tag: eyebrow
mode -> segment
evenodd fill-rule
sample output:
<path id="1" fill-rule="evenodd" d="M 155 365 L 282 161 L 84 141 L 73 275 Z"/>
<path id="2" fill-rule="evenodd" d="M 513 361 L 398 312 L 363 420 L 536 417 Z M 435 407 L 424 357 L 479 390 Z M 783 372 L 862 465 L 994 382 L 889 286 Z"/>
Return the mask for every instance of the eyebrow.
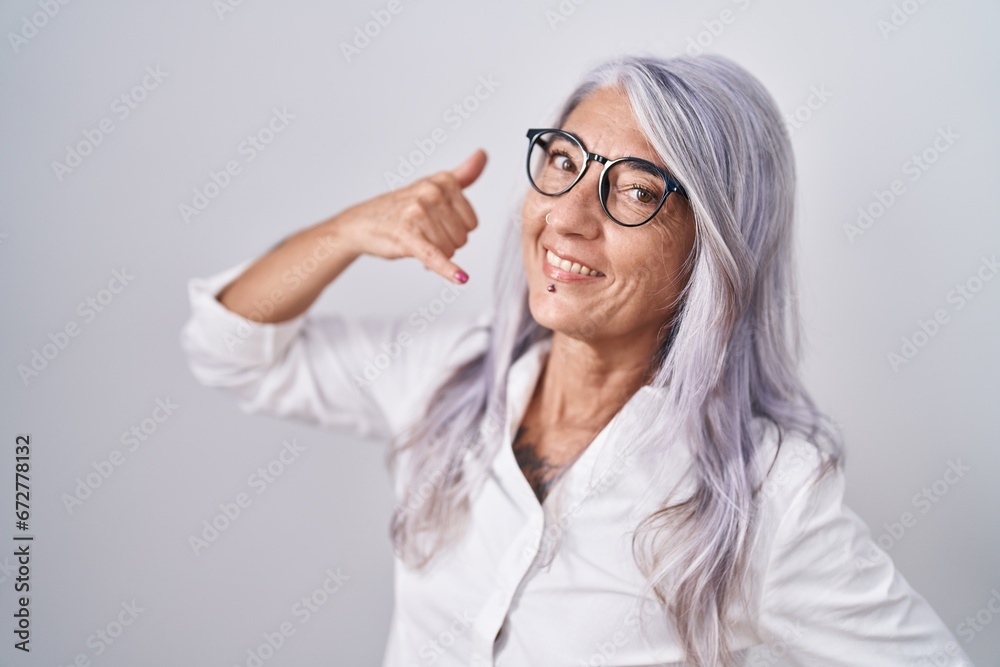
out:
<path id="1" fill-rule="evenodd" d="M 632 156 L 628 156 L 638 161 L 633 163 L 635 165 L 642 171 L 646 172 L 654 176 L 660 176 L 660 172 L 654 164 L 644 159 Z M 663 171 L 669 173 L 665 168 L 660 167 Z"/>

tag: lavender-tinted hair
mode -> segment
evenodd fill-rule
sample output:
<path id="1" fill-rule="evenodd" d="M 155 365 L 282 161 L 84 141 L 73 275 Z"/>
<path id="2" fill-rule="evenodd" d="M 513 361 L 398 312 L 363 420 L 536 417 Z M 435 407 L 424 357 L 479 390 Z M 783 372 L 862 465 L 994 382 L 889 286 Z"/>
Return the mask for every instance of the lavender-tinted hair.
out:
<path id="1" fill-rule="evenodd" d="M 668 606 L 692 665 L 729 664 L 732 635 L 728 615 L 732 602 L 745 604 L 764 473 L 754 462 L 761 447 L 760 420 L 774 424 L 779 434 L 799 433 L 827 457 L 819 476 L 843 463 L 843 446 L 837 429 L 814 404 L 796 372 L 802 348 L 791 251 L 796 177 L 790 140 L 774 101 L 758 80 L 730 60 L 714 55 L 666 59 L 622 57 L 593 68 L 561 108 L 557 127 L 589 93 L 612 86 L 626 93 L 637 121 L 662 162 L 687 191 L 696 227 L 695 244 L 686 266 L 691 271 L 662 347 L 655 356 L 652 386 L 662 391 L 663 402 L 646 407 L 614 442 L 633 451 L 665 451 L 675 442 L 687 443 L 692 458 L 693 493 L 676 503 L 665 488 L 657 510 L 642 520 L 633 535 L 633 554 L 647 579 L 647 590 Z M 510 224 L 498 266 L 496 297 L 487 350 L 460 368 L 438 389 L 423 420 L 390 448 L 389 464 L 396 467 L 407 450 L 403 495 L 393 515 L 391 534 L 398 556 L 411 567 L 422 568 L 460 536 L 467 525 L 471 494 L 477 489 L 500 446 L 510 445 L 498 436 L 506 406 L 506 380 L 510 367 L 533 344 L 553 334 L 534 320 L 529 309 L 518 224 Z"/>

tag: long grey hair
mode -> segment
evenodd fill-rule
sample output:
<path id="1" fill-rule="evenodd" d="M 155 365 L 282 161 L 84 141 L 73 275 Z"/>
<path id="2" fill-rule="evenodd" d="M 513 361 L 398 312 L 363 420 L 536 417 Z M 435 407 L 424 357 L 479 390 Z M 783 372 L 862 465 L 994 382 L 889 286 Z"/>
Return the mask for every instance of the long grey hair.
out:
<path id="1" fill-rule="evenodd" d="M 696 241 L 689 260 L 690 275 L 662 346 L 651 362 L 655 371 L 652 387 L 662 390 L 663 402 L 641 413 L 626 441 L 653 450 L 669 450 L 669 443 L 685 442 L 691 453 L 694 492 L 675 503 L 665 489 L 657 510 L 641 521 L 633 534 L 633 555 L 660 603 L 668 601 L 672 619 L 692 665 L 730 664 L 730 605 L 748 600 L 750 560 L 758 522 L 759 491 L 766 476 L 754 462 L 762 441 L 756 425 L 763 419 L 782 433 L 799 433 L 827 457 L 820 476 L 844 461 L 839 430 L 815 405 L 797 375 L 801 346 L 792 252 L 795 175 L 790 140 L 775 102 L 759 81 L 735 63 L 718 55 L 674 58 L 620 57 L 593 68 L 561 108 L 557 128 L 589 92 L 613 86 L 625 92 L 637 121 L 664 164 L 687 191 L 696 226 Z M 389 466 L 398 465 L 400 453 L 409 450 L 405 488 L 393 515 L 391 534 L 398 556 L 411 567 L 422 568 L 461 535 L 467 524 L 471 498 L 500 446 L 510 446 L 498 435 L 506 405 L 506 379 L 512 364 L 533 344 L 553 334 L 530 314 L 520 241 L 520 225 L 511 224 L 499 263 L 493 317 L 487 350 L 458 369 L 437 390 L 424 419 L 390 447 Z"/>

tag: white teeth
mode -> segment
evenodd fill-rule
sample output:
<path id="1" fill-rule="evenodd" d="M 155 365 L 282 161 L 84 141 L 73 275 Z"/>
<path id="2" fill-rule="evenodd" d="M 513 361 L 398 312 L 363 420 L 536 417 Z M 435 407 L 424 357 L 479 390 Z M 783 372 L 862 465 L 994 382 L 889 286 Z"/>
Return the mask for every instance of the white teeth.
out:
<path id="1" fill-rule="evenodd" d="M 546 261 L 550 264 L 572 273 L 591 276 L 598 276 L 602 275 L 598 271 L 587 267 L 578 263 L 562 259 L 549 250 L 546 254 Z"/>

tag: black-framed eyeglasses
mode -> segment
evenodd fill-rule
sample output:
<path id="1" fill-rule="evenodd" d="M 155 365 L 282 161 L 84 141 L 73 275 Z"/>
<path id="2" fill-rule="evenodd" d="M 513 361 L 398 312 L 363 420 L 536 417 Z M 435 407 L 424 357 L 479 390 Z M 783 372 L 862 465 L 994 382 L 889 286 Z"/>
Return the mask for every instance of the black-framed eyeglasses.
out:
<path id="1" fill-rule="evenodd" d="M 558 129 L 528 129 L 527 136 L 530 140 L 527 159 L 527 170 L 530 183 L 535 190 L 546 196 L 556 196 L 566 193 L 581 180 L 591 159 L 604 165 L 599 184 L 598 194 L 603 209 L 611 220 L 622 226 L 635 227 L 647 223 L 659 212 L 670 193 L 675 192 L 686 198 L 686 192 L 664 169 L 648 161 L 633 157 L 622 157 L 613 160 L 587 151 L 580 139 L 571 133 Z"/>

